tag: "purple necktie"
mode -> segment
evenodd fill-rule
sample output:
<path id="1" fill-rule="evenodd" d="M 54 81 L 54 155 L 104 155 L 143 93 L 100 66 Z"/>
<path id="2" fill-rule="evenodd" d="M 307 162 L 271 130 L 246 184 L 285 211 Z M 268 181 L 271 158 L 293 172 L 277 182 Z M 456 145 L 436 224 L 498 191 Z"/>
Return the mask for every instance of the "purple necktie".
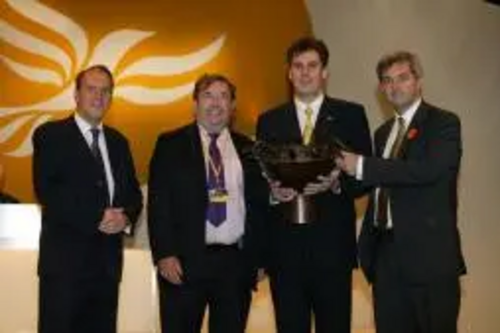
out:
<path id="1" fill-rule="evenodd" d="M 208 171 L 207 188 L 209 192 L 209 198 L 206 217 L 210 224 L 216 227 L 220 226 L 226 219 L 227 213 L 227 203 L 226 205 L 227 193 L 225 187 L 224 170 L 221 153 L 217 145 L 218 134 L 210 134 L 209 155 Z"/>

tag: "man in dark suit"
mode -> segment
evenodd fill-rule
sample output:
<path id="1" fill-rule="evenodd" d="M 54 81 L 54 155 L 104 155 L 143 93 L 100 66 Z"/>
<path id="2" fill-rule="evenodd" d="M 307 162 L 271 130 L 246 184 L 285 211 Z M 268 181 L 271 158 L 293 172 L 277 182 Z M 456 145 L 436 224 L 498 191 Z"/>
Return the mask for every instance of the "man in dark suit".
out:
<path id="1" fill-rule="evenodd" d="M 354 175 L 368 185 L 377 187 L 372 195 L 364 221 L 359 242 L 361 265 L 367 277 L 373 285 L 376 326 L 379 333 L 399 333 L 403 332 L 422 333 L 455 333 L 460 301 L 459 276 L 465 273 L 465 266 L 461 251 L 457 219 L 457 179 L 462 151 L 460 123 L 458 116 L 422 101 L 422 69 L 415 54 L 403 51 L 388 55 L 379 61 L 377 71 L 381 91 L 395 111 L 395 117 L 382 125 L 375 133 L 376 157 L 363 157 L 346 152 L 343 159 L 338 161 L 346 173 Z"/>
<path id="2" fill-rule="evenodd" d="M 102 122 L 111 102 L 113 87 L 113 76 L 105 66 L 97 65 L 83 71 L 77 76 L 75 93 L 76 113 L 65 119 L 47 123 L 39 127 L 34 134 L 33 172 L 35 191 L 42 208 L 42 223 L 40 239 L 38 271 L 39 277 L 39 333 L 115 333 L 119 287 L 122 270 L 124 233 L 131 230 L 142 207 L 142 199 L 129 146 L 125 137 L 115 129 L 105 126 Z"/>
<path id="3" fill-rule="evenodd" d="M 198 78 L 193 95 L 196 121 L 189 125 L 159 136 L 150 166 L 149 192 L 148 227 L 153 259 L 158 271 L 162 333 L 200 332 L 205 310 L 208 305 L 210 315 L 208 324 L 210 333 L 244 333 L 251 299 L 251 290 L 255 283 L 259 259 L 262 216 L 267 208 L 267 185 L 256 162 L 251 156 L 252 142 L 242 135 L 232 131 L 228 128 L 235 105 L 235 86 L 225 77 L 214 73 Z"/>
<path id="4" fill-rule="evenodd" d="M 276 181 L 271 181 L 273 217 L 267 224 L 269 234 L 268 267 L 278 333 L 303 333 L 311 331 L 312 315 L 315 320 L 315 331 L 319 333 L 350 333 L 352 270 L 357 264 L 355 230 L 356 214 L 353 200 L 367 192 L 354 178 L 345 175 L 339 176 L 339 170 L 335 169 L 328 175 L 319 176 L 317 182 L 309 183 L 300 195 L 311 196 L 317 211 L 317 218 L 304 224 L 295 224 L 285 218 L 282 212 L 299 194 L 294 189 L 283 187 Z M 273 143 L 329 144 L 338 141 L 364 155 L 371 155 L 371 142 L 367 120 L 362 106 L 357 104 L 326 96 L 324 92 L 327 78 L 328 50 L 322 41 L 307 37 L 294 42 L 288 50 L 289 79 L 293 88 L 293 100 L 261 115 L 258 121 L 257 140 Z"/>

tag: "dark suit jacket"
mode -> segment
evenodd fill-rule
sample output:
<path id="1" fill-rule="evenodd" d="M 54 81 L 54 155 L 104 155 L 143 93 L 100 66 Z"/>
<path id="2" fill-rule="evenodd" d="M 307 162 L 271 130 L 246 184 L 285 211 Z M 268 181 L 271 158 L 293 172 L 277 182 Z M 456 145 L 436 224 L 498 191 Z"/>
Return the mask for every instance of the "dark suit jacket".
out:
<path id="1" fill-rule="evenodd" d="M 396 160 L 381 159 L 382 154 L 394 120 L 388 121 L 377 130 L 375 135 L 376 157 L 365 158 L 363 170 L 363 182 L 372 186 L 383 186 L 389 188 L 395 245 L 397 250 L 396 256 L 402 268 L 404 276 L 409 281 L 424 282 L 439 276 L 454 276 L 465 272 L 465 267 L 461 251 L 459 235 L 457 227 L 457 179 L 462 151 L 460 122 L 457 116 L 423 102 L 415 114 L 402 145 L 401 158 Z M 374 199 L 372 195 L 365 218 L 359 242 L 361 265 L 369 280 L 373 280 L 376 254 L 378 242 L 377 232 L 374 226 Z"/>
<path id="2" fill-rule="evenodd" d="M 165 257 L 176 256 L 180 258 L 186 279 L 198 275 L 205 269 L 203 260 L 205 249 L 206 208 L 208 201 L 206 185 L 206 172 L 201 140 L 198 127 L 195 123 L 159 136 L 150 165 L 148 205 L 148 229 L 154 263 Z M 245 232 L 242 243 L 249 277 L 254 273 L 260 261 L 261 225 L 267 204 L 267 187 L 256 162 L 251 156 L 252 141 L 240 134 L 231 131 L 231 138 L 239 156 L 243 171 L 246 211 Z"/>
<path id="3" fill-rule="evenodd" d="M 98 226 L 108 205 L 103 175 L 72 115 L 65 119 L 44 124 L 35 131 L 33 138 L 34 151 L 33 160 L 33 175 L 35 191 L 42 208 L 42 223 L 39 254 L 39 276 L 52 275 L 74 277 L 84 277 L 107 276 L 118 279 L 121 275 L 123 257 L 122 244 L 122 234 L 112 235 L 105 235 L 98 230 Z M 135 223 L 142 206 L 142 195 L 140 191 L 127 139 L 114 129 L 104 126 L 104 133 L 115 184 L 114 207 L 123 207 L 131 223 Z"/>
<path id="4" fill-rule="evenodd" d="M 297 236 L 297 226 L 293 226 L 281 221 L 279 205 L 273 206 L 273 219 L 267 223 L 270 235 L 269 260 L 270 268 L 275 267 L 281 263 L 293 264 L 295 251 L 304 247 L 304 242 L 307 237 L 307 242 L 314 249 L 311 259 L 316 261 L 319 266 L 349 270 L 356 266 L 357 261 L 356 252 L 355 226 L 356 214 L 353 199 L 366 193 L 367 189 L 351 177 L 341 175 L 341 194 L 336 194 L 330 191 L 314 196 L 318 208 L 319 220 L 309 225 L 307 235 Z M 313 142 L 320 143 L 330 143 L 335 136 L 352 150 L 361 154 L 371 155 L 371 141 L 368 124 L 363 106 L 351 102 L 325 97 L 313 133 Z M 258 140 L 274 143 L 302 143 L 302 137 L 294 103 L 290 102 L 262 114 L 259 118 L 257 126 L 257 136 Z"/>

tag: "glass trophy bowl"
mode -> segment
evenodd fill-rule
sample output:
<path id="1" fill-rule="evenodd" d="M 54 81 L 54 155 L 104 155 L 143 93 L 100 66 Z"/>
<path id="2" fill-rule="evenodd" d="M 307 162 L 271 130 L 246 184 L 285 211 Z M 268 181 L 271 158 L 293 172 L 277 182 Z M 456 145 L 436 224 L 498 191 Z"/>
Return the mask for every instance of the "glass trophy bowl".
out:
<path id="1" fill-rule="evenodd" d="M 302 224 L 313 222 L 317 216 L 316 208 L 314 202 L 314 196 L 308 196 L 301 194 L 305 186 L 309 183 L 317 182 L 320 175 L 329 175 L 335 167 L 335 158 L 340 153 L 340 149 L 339 145 L 333 144 L 317 145 L 285 144 L 277 144 L 262 142 L 257 142 L 254 147 L 253 154 L 259 162 L 261 168 L 267 178 L 273 181 L 279 181 L 282 187 L 292 188 L 300 194 L 294 200 L 280 205 L 284 215 L 284 219 L 291 223 Z"/>

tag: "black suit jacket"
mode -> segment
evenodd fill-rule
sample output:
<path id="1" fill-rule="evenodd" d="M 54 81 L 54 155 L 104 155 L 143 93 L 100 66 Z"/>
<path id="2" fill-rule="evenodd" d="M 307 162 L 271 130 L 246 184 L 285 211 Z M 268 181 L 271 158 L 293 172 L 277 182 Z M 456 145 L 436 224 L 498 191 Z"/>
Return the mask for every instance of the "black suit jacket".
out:
<path id="1" fill-rule="evenodd" d="M 389 120 L 377 130 L 375 135 L 376 157 L 365 158 L 363 169 L 363 181 L 368 185 L 385 187 L 389 189 L 395 246 L 397 250 L 396 256 L 406 279 L 412 282 L 425 282 L 437 277 L 455 276 L 465 272 L 465 266 L 461 251 L 459 233 L 457 227 L 457 180 L 462 150 L 460 121 L 456 115 L 423 102 L 415 114 L 402 145 L 401 159 L 389 160 L 380 158 L 391 130 L 394 120 Z M 373 281 L 377 249 L 379 239 L 374 223 L 374 196 L 372 194 L 359 239 L 361 265 L 369 280 Z"/>
<path id="2" fill-rule="evenodd" d="M 107 235 L 98 231 L 98 226 L 108 205 L 107 193 L 102 173 L 72 115 L 71 117 L 62 120 L 43 124 L 35 132 L 33 138 L 34 151 L 33 160 L 33 175 L 35 191 L 42 208 L 42 225 L 40 239 L 38 272 L 40 276 L 51 275 L 74 277 L 86 277 L 107 276 L 118 279 L 121 275 L 123 257 L 122 234 Z M 132 158 L 126 138 L 114 129 L 104 126 L 104 133 L 115 184 L 115 192 L 113 202 L 113 207 L 123 207 L 131 223 L 135 223 L 142 206 L 142 196 L 136 176 Z"/>
<path id="3" fill-rule="evenodd" d="M 150 165 L 148 205 L 148 226 L 150 243 L 154 262 L 157 263 L 160 259 L 171 256 L 178 256 L 182 262 L 185 280 L 198 275 L 206 268 L 203 261 L 205 249 L 206 208 L 208 201 L 206 185 L 206 171 L 198 125 L 192 124 L 159 136 Z M 253 144 L 251 140 L 240 134 L 231 131 L 231 138 L 239 156 L 243 171 L 246 210 L 245 233 L 243 237 L 242 247 L 249 279 L 255 273 L 255 269 L 260 265 L 260 259 L 263 215 L 266 208 L 268 192 L 267 187 L 256 162 L 252 157 L 251 151 Z"/>
<path id="4" fill-rule="evenodd" d="M 336 194 L 330 191 L 314 196 L 318 209 L 319 219 L 308 226 L 307 235 L 297 237 L 297 228 L 282 221 L 278 205 L 273 206 L 273 218 L 267 223 L 270 235 L 269 260 L 270 268 L 276 267 L 285 262 L 292 264 L 295 259 L 293 253 L 304 247 L 303 243 L 307 237 L 307 242 L 314 249 L 311 259 L 316 261 L 320 267 L 333 267 L 348 271 L 357 265 L 356 250 L 355 228 L 356 214 L 353 199 L 366 193 L 367 189 L 351 177 L 341 175 L 341 194 Z M 326 97 L 321 107 L 313 133 L 312 141 L 319 143 L 330 143 L 335 137 L 352 150 L 361 154 L 371 155 L 371 141 L 367 119 L 363 107 L 358 104 Z M 257 139 L 273 143 L 302 143 L 302 137 L 294 103 L 290 102 L 264 113 L 259 118 L 257 126 Z"/>

